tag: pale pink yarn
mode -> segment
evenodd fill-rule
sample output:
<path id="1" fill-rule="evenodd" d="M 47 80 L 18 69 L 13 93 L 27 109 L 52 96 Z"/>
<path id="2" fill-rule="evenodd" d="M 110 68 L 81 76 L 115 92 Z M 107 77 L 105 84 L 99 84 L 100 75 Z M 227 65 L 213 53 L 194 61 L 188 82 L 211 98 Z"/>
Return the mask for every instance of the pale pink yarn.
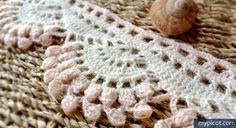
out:
<path id="1" fill-rule="evenodd" d="M 50 47 L 46 50 L 45 55 L 47 56 L 45 57 L 56 56 L 62 53 L 61 47 L 59 45 L 55 45 Z"/>
<path id="2" fill-rule="evenodd" d="M 91 82 L 88 80 L 87 79 L 85 76 L 81 75 L 81 76 L 77 78 L 74 80 L 73 79 L 72 85 L 71 83 L 72 89 L 74 94 L 79 95 L 87 89 Z"/>
<path id="3" fill-rule="evenodd" d="M 101 93 L 102 89 L 101 85 L 96 84 L 92 83 L 91 83 L 89 87 L 85 90 L 84 95 L 85 93 L 84 98 L 85 98 L 90 102 L 95 102 L 93 101 L 97 100 Z"/>
<path id="4" fill-rule="evenodd" d="M 51 69 L 47 71 L 44 73 L 44 82 L 49 83 L 56 77 L 60 74 L 58 70 L 56 69 Z"/>
<path id="5" fill-rule="evenodd" d="M 100 95 L 99 99 L 105 106 L 110 106 L 115 102 L 118 97 L 118 95 L 117 90 L 113 88 L 106 87 L 104 88 L 103 89 L 101 96 Z"/>
<path id="6" fill-rule="evenodd" d="M 191 108 L 186 108 L 178 110 L 177 109 L 176 105 L 178 100 L 178 98 L 176 97 L 172 97 L 170 103 L 170 105 L 171 111 L 173 115 L 170 117 L 169 118 L 157 121 L 156 125 L 155 123 L 155 128 L 168 128 L 191 127 L 193 124 L 193 120 L 196 119 L 197 119 L 197 111 Z"/>
<path id="7" fill-rule="evenodd" d="M 118 99 L 120 104 L 124 106 L 125 107 L 131 107 L 132 106 L 137 102 L 134 94 L 134 91 L 133 91 L 129 89 L 122 89 L 124 90 L 120 90 L 119 95 L 119 99 Z"/>
<path id="8" fill-rule="evenodd" d="M 153 113 L 153 109 L 150 103 L 156 103 L 160 104 L 164 101 L 167 101 L 171 99 L 170 106 L 173 116 L 165 120 L 161 120 L 156 123 L 156 128 L 163 125 L 178 126 L 187 126 L 195 116 L 191 109 L 184 109 L 178 111 L 176 107 L 177 99 L 168 93 L 154 96 L 155 92 L 153 85 L 149 83 L 143 82 L 139 84 L 133 88 L 119 88 L 112 87 L 112 84 L 106 83 L 102 84 L 98 81 L 94 79 L 95 75 L 94 77 L 89 71 L 88 74 L 84 74 L 83 70 L 83 64 L 81 65 L 78 64 L 79 57 L 77 57 L 78 54 L 77 49 L 81 46 L 77 43 L 66 43 L 61 46 L 53 46 L 48 48 L 45 53 L 47 58 L 45 60 L 42 65 L 42 68 L 48 69 L 44 75 L 44 81 L 49 84 L 49 93 L 53 96 L 58 100 L 62 100 L 61 105 L 66 115 L 71 116 L 77 112 L 81 108 L 86 119 L 93 121 L 97 121 L 100 119 L 102 112 L 105 112 L 106 116 L 110 123 L 114 126 L 121 126 L 125 125 L 127 117 L 126 113 L 130 113 L 135 120 L 141 120 L 151 118 Z M 185 118 L 184 117 L 185 115 L 189 115 Z"/>
<path id="9" fill-rule="evenodd" d="M 50 94 L 56 98 L 57 100 L 61 100 L 63 99 L 65 94 L 66 94 L 68 86 L 67 85 L 63 83 L 61 79 L 56 79 L 52 80 L 49 84 L 48 88 L 49 94 Z"/>
<path id="10" fill-rule="evenodd" d="M 16 46 L 22 50 L 26 50 L 30 49 L 31 46 L 35 44 L 39 44 L 43 46 L 47 46 L 51 45 L 55 41 L 54 37 L 64 38 L 67 34 L 67 30 L 63 28 L 62 21 L 59 20 L 60 16 L 63 16 L 60 12 L 61 6 L 58 2 L 55 1 L 54 8 L 51 8 L 44 4 L 48 4 L 47 1 L 35 1 L 35 2 L 20 0 L 7 0 L 9 1 L 5 1 L 0 4 L 1 15 L 0 22 L 0 29 L 1 33 L 3 33 L 0 38 L 0 40 L 4 42 L 8 47 L 14 47 Z M 37 10 L 37 14 L 34 9 L 35 8 L 40 7 L 44 6 L 47 11 Z M 52 9 L 57 9 L 57 13 L 52 11 L 56 11 Z M 59 27 L 58 23 L 60 23 Z M 50 17 L 53 16 L 54 18 Z M 33 8 L 30 7 L 35 7 Z"/>
<path id="11" fill-rule="evenodd" d="M 145 119 L 150 118 L 153 112 L 153 110 L 150 105 L 149 105 L 143 100 L 141 101 L 136 104 L 135 105 L 134 107 L 129 110 L 133 111 L 133 115 L 135 119 Z"/>
<path id="12" fill-rule="evenodd" d="M 235 109 L 235 101 L 232 97 L 235 81 L 235 67 L 226 62 L 217 59 L 209 55 L 196 50 L 184 44 L 180 44 L 173 40 L 161 37 L 151 32 L 140 29 L 127 22 L 122 20 L 107 10 L 100 8 L 85 1 L 77 0 L 73 2 L 65 3 L 66 7 L 70 7 L 69 10 L 74 13 L 67 14 L 64 21 L 70 31 L 63 45 L 59 47 L 56 46 L 46 51 L 46 58 L 42 66 L 47 71 L 53 69 L 59 70 L 59 75 L 52 80 L 56 73 L 45 73 L 46 77 L 50 75 L 49 80 L 45 79 L 45 82 L 54 83 L 54 79 L 60 79 L 62 89 L 67 89 L 65 93 L 58 87 L 59 94 L 52 91 L 48 92 L 59 100 L 61 97 L 74 96 L 79 97 L 82 103 L 80 105 L 86 118 L 93 121 L 98 121 L 103 112 L 112 126 L 124 126 L 131 114 L 133 120 L 134 119 L 139 121 L 145 119 L 154 118 L 157 113 L 155 104 L 161 104 L 170 100 L 170 108 L 171 112 L 166 114 L 168 118 L 160 120 L 154 121 L 156 127 L 164 128 L 167 127 L 191 127 L 192 122 L 197 116 L 197 111 L 209 117 L 219 116 L 223 115 L 227 116 L 231 116 Z M 186 108 L 179 109 L 176 104 L 178 100 L 176 97 L 180 97 L 186 101 Z M 214 69 L 217 64 L 228 68 L 221 73 L 217 73 Z M 216 101 L 219 112 L 212 112 L 210 101 Z M 225 94 L 216 90 L 220 83 L 225 86 Z M 222 101 L 230 104 L 227 108 L 228 112 L 225 111 Z M 206 60 L 203 64 L 199 64 L 198 59 Z M 44 31 L 51 32 L 44 29 Z"/>
<path id="13" fill-rule="evenodd" d="M 67 115 L 72 115 L 77 112 L 80 106 L 81 98 L 75 96 L 69 95 L 67 95 L 61 102 L 61 106 L 64 111 Z"/>
<path id="14" fill-rule="evenodd" d="M 87 119 L 92 121 L 96 121 L 100 118 L 101 114 L 102 106 L 100 104 L 96 104 L 88 102 L 87 99 L 84 99 L 82 104 L 83 104 L 82 106 L 84 114 Z"/>
<path id="15" fill-rule="evenodd" d="M 21 50 L 26 50 L 30 48 L 33 43 L 30 39 L 24 38 L 20 38 L 17 43 L 18 48 L 23 49 Z"/>
<path id="16" fill-rule="evenodd" d="M 144 84 L 146 83 L 142 84 L 136 87 L 136 89 L 135 89 L 137 97 L 142 98 L 146 98 L 147 99 L 151 97 L 152 97 L 152 96 L 154 93 L 153 89 L 151 89 L 151 85 L 147 84 L 149 83 Z"/>
<path id="17" fill-rule="evenodd" d="M 181 110 L 177 113 L 171 117 L 166 119 L 157 121 L 156 125 L 155 123 L 155 128 L 180 128 L 180 127 L 182 128 L 191 127 L 192 124 L 193 126 L 193 120 L 197 118 L 197 113 L 194 109 L 188 108 L 189 109 L 185 109 Z"/>
<path id="18" fill-rule="evenodd" d="M 125 124 L 126 120 L 127 117 L 125 115 L 123 110 L 121 109 L 123 108 L 111 108 L 104 106 L 103 109 L 105 112 L 108 118 L 108 119 L 112 125 L 117 126 L 121 126 Z"/>

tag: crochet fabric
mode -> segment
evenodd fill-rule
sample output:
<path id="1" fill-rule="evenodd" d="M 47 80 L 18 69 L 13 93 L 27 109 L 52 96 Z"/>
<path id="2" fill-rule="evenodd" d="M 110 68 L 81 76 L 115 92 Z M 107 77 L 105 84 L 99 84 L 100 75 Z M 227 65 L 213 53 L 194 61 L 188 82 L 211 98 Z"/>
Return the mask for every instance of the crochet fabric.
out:
<path id="1" fill-rule="evenodd" d="M 113 14 L 106 10 L 82 1 L 76 1 L 67 6 L 68 13 L 65 17 L 65 23 L 68 30 L 76 34 L 71 37 L 73 41 L 69 41 L 61 47 L 52 46 L 47 50 L 46 54 L 48 58 L 44 61 L 43 67 L 48 69 L 45 76 L 45 82 L 50 82 L 48 91 L 52 94 L 56 93 L 53 87 L 57 81 L 72 84 L 67 90 L 67 95 L 71 95 L 71 90 L 81 84 L 84 86 L 79 86 L 78 92 L 83 92 L 88 101 L 92 101 L 96 99 L 100 96 L 100 101 L 104 104 L 109 106 L 116 101 L 117 95 L 115 91 L 119 93 L 118 102 L 124 106 L 133 106 L 137 102 L 136 98 L 152 97 L 155 90 L 164 89 L 170 94 L 177 95 L 184 98 L 188 105 L 195 108 L 206 117 L 235 117 L 236 108 L 235 107 L 236 84 L 235 77 L 235 67 L 229 63 L 215 58 L 205 53 L 194 50 L 193 48 L 183 44 L 180 44 L 173 40 L 166 39 L 143 30 L 134 26 L 129 23 L 122 20 Z M 55 94 L 59 100 L 65 98 L 62 103 L 69 97 L 64 97 L 64 92 L 59 95 Z M 90 81 L 81 76 L 83 76 L 90 76 Z M 112 86 L 113 89 L 107 88 Z M 147 113 L 149 108 L 147 105 Z"/>
<path id="2" fill-rule="evenodd" d="M 8 47 L 16 46 L 22 50 L 26 50 L 30 48 L 34 43 L 39 44 L 44 46 L 48 46 L 53 43 L 54 37 L 64 37 L 66 32 L 62 27 L 64 26 L 62 18 L 63 14 L 62 13 L 62 8 L 60 3 L 52 0 L 39 1 L 35 0 L 8 0 L 10 1 L 0 3 L 0 41 L 5 43 Z"/>
<path id="3" fill-rule="evenodd" d="M 197 116 L 197 111 L 191 108 L 177 110 L 177 104 L 178 98 L 171 95 L 171 93 L 167 94 L 155 95 L 153 94 L 163 91 L 163 87 L 157 86 L 160 80 L 154 71 L 155 66 L 148 62 L 145 54 L 153 56 L 152 53 L 147 50 L 146 51 L 147 45 L 139 46 L 140 42 L 127 44 L 119 40 L 114 42 L 110 40 L 103 40 L 99 38 L 91 37 L 79 36 L 74 40 L 72 39 L 61 46 L 58 45 L 49 47 L 46 52 L 46 58 L 42 66 L 46 71 L 44 75 L 44 81 L 49 84 L 48 90 L 51 95 L 61 102 L 61 107 L 68 116 L 73 116 L 80 107 L 82 107 L 85 116 L 88 120 L 97 121 L 102 115 L 103 110 L 106 114 L 108 119 L 112 125 L 117 126 L 124 125 L 127 117 L 126 112 L 132 113 L 134 119 L 145 119 L 150 118 L 153 112 L 152 107 L 148 104 L 160 103 L 170 98 L 170 109 L 173 116 L 164 120 L 161 120 L 156 123 L 156 127 L 164 128 L 168 126 L 184 127 L 189 126 Z"/>
<path id="4" fill-rule="evenodd" d="M 149 118 L 153 111 L 151 103 L 155 102 L 159 102 L 164 98 L 170 98 L 173 102 L 175 96 L 182 97 L 190 108 L 186 109 L 176 110 L 172 106 L 173 116 L 165 120 L 161 120 L 156 123 L 156 127 L 173 126 L 179 127 L 188 125 L 196 116 L 196 111 L 208 118 L 232 118 L 236 117 L 236 68 L 231 64 L 225 61 L 217 59 L 208 54 L 196 50 L 185 44 L 181 44 L 176 41 L 161 37 L 153 33 L 134 26 L 106 10 L 86 2 L 79 0 L 75 1 L 51 0 L 47 1 L 39 0 L 31 0 L 24 2 L 20 1 L 21 4 L 17 4 L 10 1 L 0 9 L 14 10 L 14 7 L 22 9 L 22 13 L 16 12 L 23 15 L 19 21 L 15 20 L 14 24 L 33 25 L 38 24 L 44 27 L 52 26 L 60 29 L 54 29 L 50 32 L 43 30 L 48 35 L 54 35 L 63 37 L 67 36 L 65 43 L 61 46 L 52 46 L 47 49 L 46 53 L 46 58 L 42 66 L 45 70 L 44 81 L 49 84 L 48 92 L 61 102 L 61 106 L 67 115 L 73 115 L 79 107 L 83 108 L 84 115 L 90 120 L 97 121 L 104 110 L 108 119 L 113 125 L 118 126 L 123 125 L 127 117 L 126 113 L 132 113 L 134 118 L 138 119 Z M 19 31 L 9 35 L 17 38 L 13 41 L 9 41 L 8 35 L 2 36 L 6 44 L 21 44 L 25 45 L 27 41 L 20 41 L 23 37 L 31 41 L 44 43 L 44 40 L 38 41 L 34 41 L 33 34 L 21 35 Z M 155 95 L 160 90 L 168 91 L 168 95 Z M 31 15 L 27 9 L 36 9 L 40 10 Z M 34 17 L 31 22 L 22 19 L 27 19 L 27 15 Z M 7 32 L 11 29 L 1 29 L 1 31 Z M 56 11 L 53 5 L 57 5 Z M 0 17 L 6 17 L 4 13 Z M 7 22 L 1 21 L 1 25 Z M 44 11 L 50 9 L 55 11 Z M 53 17 L 59 15 L 59 18 Z M 23 13 L 25 9 L 27 13 Z"/>

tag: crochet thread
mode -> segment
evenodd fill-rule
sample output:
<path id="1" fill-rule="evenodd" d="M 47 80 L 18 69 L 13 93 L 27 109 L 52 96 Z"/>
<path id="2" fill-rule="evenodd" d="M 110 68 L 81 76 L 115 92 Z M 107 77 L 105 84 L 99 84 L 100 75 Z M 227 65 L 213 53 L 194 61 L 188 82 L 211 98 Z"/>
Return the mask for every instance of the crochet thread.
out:
<path id="1" fill-rule="evenodd" d="M 62 28 L 64 25 L 62 21 L 63 16 L 61 4 L 57 3 L 52 0 L 42 0 L 38 1 L 32 0 L 10 0 L 0 4 L 0 34 L 1 32 L 0 38 L 0 42 L 4 42 L 7 46 L 12 47 L 17 45 L 17 47 L 23 50 L 29 49 L 34 43 L 39 44 L 43 46 L 50 46 L 53 42 L 53 37 L 66 37 L 66 30 Z"/>
<path id="2" fill-rule="evenodd" d="M 88 120 L 95 121 L 99 120 L 103 111 L 105 112 L 108 119 L 113 126 L 120 126 L 125 124 L 127 116 L 125 113 L 132 113 L 134 119 L 146 119 L 151 117 L 154 109 L 148 104 L 153 103 L 159 103 L 172 98 L 170 105 L 173 111 L 174 117 L 170 118 L 171 122 L 176 123 L 175 118 L 184 118 L 189 113 L 191 119 L 187 120 L 188 125 L 191 125 L 192 121 L 197 117 L 194 109 L 184 109 L 178 112 L 176 104 L 177 98 L 172 96 L 169 94 L 158 95 L 154 96 L 154 93 L 161 90 L 161 88 L 156 87 L 158 80 L 152 72 L 145 71 L 147 67 L 139 66 L 140 58 L 139 61 L 135 61 L 136 57 L 142 53 L 141 50 L 127 46 L 96 38 L 82 36 L 78 36 L 78 41 L 69 41 L 61 46 L 58 45 L 49 47 L 46 51 L 46 58 L 41 67 L 47 70 L 44 75 L 44 81 L 49 84 L 48 90 L 50 95 L 51 95 L 61 102 L 61 106 L 67 116 L 73 116 L 80 107 L 82 108 L 85 116 Z M 104 54 L 103 48 L 107 48 L 107 54 Z M 130 62 L 130 67 L 125 62 L 125 61 Z M 174 103 L 172 103 L 173 98 L 176 99 Z M 191 113 L 195 113 L 195 116 L 191 116 Z M 132 72 L 137 70 L 141 73 Z M 179 122 L 178 124 L 182 126 L 182 122 Z M 115 56 L 110 56 L 112 52 Z M 123 60 L 122 64 L 118 64 Z M 126 49 L 128 53 L 123 50 Z M 157 126 L 163 124 L 156 124 Z M 103 58 L 107 58 L 104 61 Z"/>
<path id="3" fill-rule="evenodd" d="M 122 20 L 107 10 L 80 0 L 75 1 L 71 0 L 67 4 L 61 1 L 64 4 L 63 11 L 65 13 L 63 22 L 65 29 L 73 34 L 67 35 L 67 39 L 62 46 L 52 46 L 47 49 L 46 54 L 46 58 L 42 66 L 45 70 L 44 81 L 49 84 L 49 93 L 61 102 L 63 109 L 67 115 L 72 115 L 79 107 L 83 108 L 84 115 L 90 120 L 97 121 L 104 110 L 108 119 L 113 125 L 118 126 L 123 125 L 127 119 L 125 112 L 131 112 L 134 118 L 140 119 L 150 117 L 153 112 L 150 103 L 158 99 L 154 95 L 157 90 L 166 90 L 170 96 L 176 95 L 184 99 L 190 108 L 188 109 L 180 110 L 170 118 L 158 121 L 155 127 L 173 125 L 176 127 L 188 125 L 196 115 L 195 109 L 201 114 L 208 118 L 213 117 L 230 118 L 234 118 L 236 110 L 235 104 L 236 90 L 235 81 L 236 68 L 231 64 L 222 60 L 217 59 L 208 54 L 195 50 L 191 47 L 185 44 L 180 44 L 175 40 L 166 39 L 159 36 L 136 27 Z M 113 107 L 114 104 L 119 104 L 118 107 Z M 175 122 L 177 118 L 182 120 Z"/>

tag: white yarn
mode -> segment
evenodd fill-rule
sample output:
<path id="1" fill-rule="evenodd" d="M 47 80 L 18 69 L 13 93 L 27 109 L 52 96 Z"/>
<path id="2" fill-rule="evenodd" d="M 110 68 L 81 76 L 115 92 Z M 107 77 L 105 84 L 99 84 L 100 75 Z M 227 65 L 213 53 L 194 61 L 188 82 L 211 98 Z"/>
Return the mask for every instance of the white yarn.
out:
<path id="1" fill-rule="evenodd" d="M 0 6 L 1 12 L 8 9 L 8 12 L 1 13 L 0 26 L 2 27 L 0 31 L 8 34 L 0 36 L 5 43 L 10 46 L 18 45 L 21 49 L 28 49 L 33 42 L 40 43 L 44 46 L 50 45 L 53 40 L 52 36 L 64 37 L 69 32 L 71 34 L 62 46 L 50 46 L 45 53 L 47 57 L 42 65 L 45 70 L 44 80 L 49 84 L 49 93 L 54 96 L 59 100 L 66 99 L 72 103 L 68 103 L 64 100 L 62 106 L 68 113 L 80 106 L 70 106 L 76 103 L 81 99 L 83 111 L 87 118 L 91 120 L 98 120 L 101 114 L 101 110 L 105 111 L 108 118 L 113 125 L 121 125 L 125 123 L 126 117 L 125 112 L 132 110 L 135 117 L 141 119 L 150 117 L 152 112 L 151 107 L 148 102 L 153 101 L 155 91 L 160 90 L 166 90 L 168 94 L 178 96 L 186 100 L 187 104 L 195 109 L 206 117 L 211 118 L 219 117 L 224 118 L 236 118 L 236 82 L 235 78 L 236 70 L 235 66 L 222 60 L 217 59 L 206 53 L 200 52 L 185 44 L 179 44 L 177 41 L 164 38 L 136 27 L 122 20 L 115 15 L 104 9 L 80 0 L 66 2 L 62 0 L 35 0 L 17 1 L 11 0 Z M 120 104 L 120 108 L 111 108 L 114 103 Z M 115 122 L 117 118 L 123 123 Z M 12 13 L 9 17 L 5 13 Z M 73 100 L 73 96 L 80 98 Z M 114 113 L 121 115 L 118 118 Z M 147 92 L 142 91 L 147 88 Z M 160 124 L 165 125 L 163 121 Z M 221 67 L 220 70 L 216 67 Z M 97 101 L 101 102 L 96 104 Z"/>
<path id="2" fill-rule="evenodd" d="M 96 94 L 101 95 L 105 95 L 104 88 L 115 88 L 119 94 L 118 101 L 124 108 L 131 107 L 137 104 L 136 98 L 141 99 L 147 99 L 142 95 L 146 95 L 152 99 L 153 91 L 163 89 L 172 95 L 176 95 L 185 99 L 188 105 L 198 110 L 198 112 L 209 118 L 219 117 L 224 118 L 232 118 L 236 117 L 236 111 L 235 107 L 236 103 L 236 99 L 233 95 L 236 89 L 236 81 L 234 78 L 235 67 L 227 62 L 217 59 L 207 54 L 197 51 L 190 47 L 184 44 L 179 44 L 172 40 L 162 38 L 150 32 L 144 31 L 120 19 L 106 10 L 79 0 L 72 4 L 65 4 L 65 7 L 63 19 L 66 29 L 70 30 L 73 36 L 68 38 L 64 45 L 56 49 L 62 53 L 55 55 L 59 58 L 63 56 L 58 63 L 61 63 L 69 60 L 77 63 L 77 67 L 83 76 L 93 76 L 91 79 L 91 84 L 100 84 L 102 91 Z M 137 85 L 141 89 L 146 89 L 149 85 L 151 88 L 148 94 L 136 91 Z M 227 70 L 220 71 L 216 71 L 215 66 L 224 66 Z M 47 58 L 42 65 L 48 70 L 47 64 L 52 61 Z M 106 105 L 110 106 L 114 101 L 114 99 L 109 99 Z M 217 111 L 213 111 L 211 101 L 214 101 Z M 97 100 L 105 103 L 104 99 L 97 96 Z M 225 88 L 223 92 L 219 90 L 220 85 Z M 51 48 L 49 47 L 47 56 L 51 58 L 49 52 Z M 141 83 L 147 86 L 142 87 L 141 87 Z M 52 68 L 58 69 L 58 65 Z M 69 53 L 75 53 L 70 56 Z M 69 79 L 73 80 L 74 76 Z M 137 35 L 134 35 L 134 30 Z M 120 27 L 122 25 L 125 27 Z"/>

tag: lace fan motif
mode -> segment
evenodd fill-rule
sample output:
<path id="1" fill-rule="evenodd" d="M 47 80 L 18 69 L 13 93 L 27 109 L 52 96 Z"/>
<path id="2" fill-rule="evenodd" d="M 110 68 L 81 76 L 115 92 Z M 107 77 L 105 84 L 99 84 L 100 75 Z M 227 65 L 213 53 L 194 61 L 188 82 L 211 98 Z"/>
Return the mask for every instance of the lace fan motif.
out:
<path id="1" fill-rule="evenodd" d="M 46 46 L 52 44 L 54 37 L 68 37 L 63 46 L 52 46 L 47 49 L 46 53 L 46 58 L 41 66 L 45 69 L 44 80 L 48 85 L 49 94 L 56 98 L 61 103 L 61 107 L 67 115 L 72 116 L 77 112 L 77 109 L 81 107 L 85 116 L 89 120 L 98 121 L 104 112 L 107 118 L 113 126 L 119 126 L 124 125 L 130 113 L 134 119 L 144 119 L 153 116 L 153 103 L 160 103 L 164 100 L 170 100 L 170 107 L 172 115 L 168 118 L 156 122 L 156 127 L 167 127 L 171 126 L 180 127 L 185 127 L 189 126 L 194 118 L 196 118 L 198 112 L 206 117 L 221 118 L 234 118 L 236 111 L 236 67 L 222 60 L 217 59 L 208 54 L 197 51 L 190 47 L 184 44 L 180 44 L 173 40 L 164 38 L 136 27 L 122 20 L 107 10 L 98 7 L 87 2 L 70 0 L 66 2 L 61 0 L 56 1 L 52 0 L 10 0 L 0 5 L 0 18 L 1 33 L 0 40 L 9 46 L 17 46 L 24 50 L 28 49 L 34 42 Z M 177 109 L 176 104 L 177 100 L 176 96 L 185 100 L 189 108 L 181 109 Z M 155 95 L 161 90 L 165 90 L 168 94 Z"/>
<path id="2" fill-rule="evenodd" d="M 152 102 L 157 102 L 162 98 L 156 98 L 156 93 L 160 90 L 165 90 L 170 97 L 178 96 L 184 99 L 191 110 L 186 109 L 180 112 L 175 112 L 172 117 L 165 120 L 157 122 L 156 126 L 164 126 L 168 127 L 173 120 L 181 116 L 189 117 L 189 122 L 179 124 L 188 124 L 196 115 L 195 109 L 201 114 L 208 118 L 234 118 L 236 113 L 235 102 L 236 89 L 235 82 L 235 67 L 227 62 L 215 58 L 205 53 L 197 51 L 190 47 L 184 44 L 180 44 L 172 40 L 163 38 L 134 26 L 129 23 L 122 20 L 115 15 L 104 9 L 80 0 L 76 1 L 71 0 L 66 6 L 65 10 L 68 14 L 64 20 L 65 26 L 74 35 L 67 40 L 63 46 L 50 46 L 45 53 L 47 57 L 42 66 L 46 70 L 44 82 L 49 83 L 49 93 L 61 102 L 63 110 L 70 116 L 78 107 L 82 107 L 85 116 L 90 120 L 97 121 L 104 111 L 108 119 L 115 126 L 123 125 L 127 117 L 126 113 L 132 113 L 134 118 L 141 119 L 150 117 L 153 113 Z M 170 125 L 174 127 L 180 125 Z"/>
<path id="3" fill-rule="evenodd" d="M 44 46 L 48 46 L 53 43 L 53 36 L 61 37 L 65 36 L 65 31 L 63 28 L 64 24 L 62 18 L 63 18 L 62 7 L 60 2 L 55 2 L 51 0 L 25 0 L 27 1 L 19 0 L 10 0 L 5 2 L 0 5 L 0 27 L 1 27 L 0 31 L 1 33 L 0 40 L 10 47 L 17 45 L 20 49 L 25 50 L 29 49 L 34 43 L 39 44 Z"/>
<path id="4" fill-rule="evenodd" d="M 156 127 L 166 126 L 186 127 L 191 125 L 193 119 L 197 118 L 197 111 L 193 109 L 188 108 L 177 110 L 177 97 L 171 96 L 170 94 L 154 95 L 154 94 L 162 89 L 155 87 L 159 80 L 152 71 L 149 71 L 149 68 L 153 67 L 140 48 L 133 44 L 127 45 L 129 44 L 120 41 L 114 42 L 107 40 L 102 40 L 98 38 L 79 36 L 80 41 L 69 41 L 61 46 L 52 46 L 47 49 L 46 54 L 47 57 L 42 66 L 46 71 L 44 75 L 44 81 L 49 84 L 49 93 L 59 101 L 61 101 L 61 107 L 68 116 L 73 116 L 76 112 L 81 107 L 85 116 L 88 120 L 95 121 L 100 119 L 102 112 L 105 112 L 108 119 L 113 126 L 120 126 L 125 124 L 127 117 L 128 119 L 126 112 L 132 114 L 134 119 L 146 119 L 151 117 L 153 112 L 152 103 L 160 103 L 166 100 L 171 100 L 170 105 L 173 116 L 165 120 L 161 120 L 156 123 Z"/>

